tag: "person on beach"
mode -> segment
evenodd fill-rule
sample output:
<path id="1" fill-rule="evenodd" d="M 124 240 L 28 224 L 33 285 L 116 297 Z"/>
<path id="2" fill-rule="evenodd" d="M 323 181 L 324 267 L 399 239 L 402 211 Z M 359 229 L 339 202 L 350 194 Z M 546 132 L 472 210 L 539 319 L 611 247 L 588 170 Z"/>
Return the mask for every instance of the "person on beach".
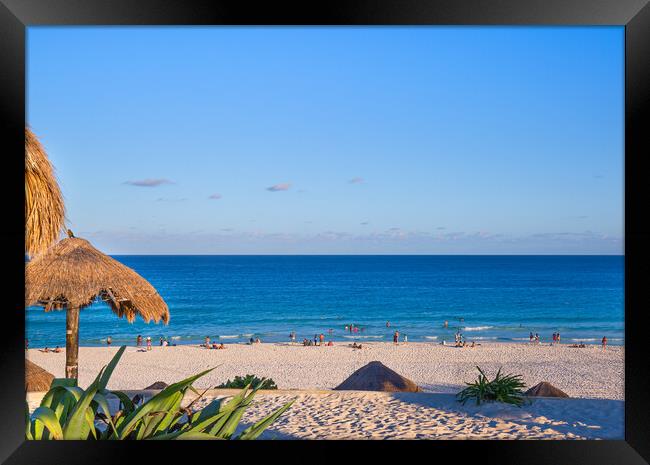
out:
<path id="1" fill-rule="evenodd" d="M 561 333 L 557 332 L 556 337 L 556 341 L 559 345 L 561 341 L 560 337 L 560 334 Z"/>
<path id="2" fill-rule="evenodd" d="M 327 346 L 332 346 L 334 345 L 332 341 L 328 341 Z"/>
<path id="3" fill-rule="evenodd" d="M 529 342 L 532 343 L 534 339 L 534 336 L 532 332 L 530 332 L 529 338 Z"/>
<path id="4" fill-rule="evenodd" d="M 556 341 L 556 334 L 555 331 L 552 335 L 552 341 L 551 345 L 553 345 Z"/>
<path id="5" fill-rule="evenodd" d="M 140 335 L 138 335 L 136 339 L 136 345 L 137 347 L 141 347 L 142 345 L 142 336 Z"/>
<path id="6" fill-rule="evenodd" d="M 207 348 L 211 347 L 210 346 L 210 337 L 208 336 L 206 336 L 204 342 L 204 346 Z"/>
<path id="7" fill-rule="evenodd" d="M 43 348 L 45 349 L 39 349 L 39 351 L 45 353 L 49 353 L 50 351 L 51 350 L 47 347 Z"/>
<path id="8" fill-rule="evenodd" d="M 252 336 L 249 340 L 249 344 L 250 344 L 252 345 L 255 341 L 253 337 Z"/>
<path id="9" fill-rule="evenodd" d="M 257 339 L 256 337 L 255 343 L 259 344 L 260 342 L 261 344 L 261 341 L 259 337 Z"/>
<path id="10" fill-rule="evenodd" d="M 147 351 L 151 351 L 152 349 L 152 343 L 150 335 L 149 337 L 148 335 L 146 339 Z"/>
<path id="11" fill-rule="evenodd" d="M 399 334 L 398 330 L 396 330 L 393 335 L 393 341 L 397 346 L 399 339 Z"/>
<path id="12" fill-rule="evenodd" d="M 314 346 L 318 345 L 318 336 L 319 335 L 315 334 L 313 340 Z"/>
<path id="13" fill-rule="evenodd" d="M 309 344 L 309 343 L 308 339 L 304 338 L 303 341 L 303 346 L 308 346 Z"/>
<path id="14" fill-rule="evenodd" d="M 159 345 L 162 346 L 163 346 L 163 341 L 164 341 L 163 337 L 160 337 L 159 341 Z"/>
<path id="15" fill-rule="evenodd" d="M 324 334 L 321 333 L 319 337 L 320 343 L 320 345 L 323 345 L 325 337 Z"/>
<path id="16" fill-rule="evenodd" d="M 162 344 L 160 344 L 164 347 L 168 347 L 169 345 L 168 341 L 166 340 L 168 339 L 163 339 Z"/>
<path id="17" fill-rule="evenodd" d="M 603 351 L 604 349 L 605 351 L 607 344 L 607 338 L 608 337 L 604 336 L 601 341 Z"/>
<path id="18" fill-rule="evenodd" d="M 106 342 L 108 346 L 110 346 L 112 342 L 112 340 L 111 336 L 108 336 Z"/>
<path id="19" fill-rule="evenodd" d="M 403 342 L 406 344 L 408 342 L 407 335 L 404 335 L 403 338 Z"/>
<path id="20" fill-rule="evenodd" d="M 535 334 L 534 338 L 536 343 L 539 343 L 540 341 L 538 333 L 535 333 Z"/>
<path id="21" fill-rule="evenodd" d="M 62 351 L 60 347 L 58 346 L 56 346 L 54 350 L 53 351 L 53 352 L 58 353 L 60 353 Z"/>

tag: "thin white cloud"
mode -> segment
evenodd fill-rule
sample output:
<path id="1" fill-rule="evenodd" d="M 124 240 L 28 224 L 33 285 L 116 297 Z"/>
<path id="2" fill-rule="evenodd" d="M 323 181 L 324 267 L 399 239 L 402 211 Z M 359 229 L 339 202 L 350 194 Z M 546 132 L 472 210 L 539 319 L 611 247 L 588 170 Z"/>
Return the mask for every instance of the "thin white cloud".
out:
<path id="1" fill-rule="evenodd" d="M 146 178 L 148 179 L 137 180 L 133 180 L 125 181 L 124 184 L 139 187 L 157 187 L 161 185 L 168 184 L 174 184 L 174 182 L 168 179 L 164 178 Z"/>
<path id="2" fill-rule="evenodd" d="M 359 177 L 355 177 L 347 181 L 351 184 L 360 184 L 365 182 L 365 180 L 363 178 Z"/>
<path id="3" fill-rule="evenodd" d="M 222 195 L 218 193 L 215 193 L 211 195 L 207 198 L 210 199 L 217 200 L 222 198 Z"/>
<path id="4" fill-rule="evenodd" d="M 266 188 L 266 190 L 271 192 L 286 191 L 291 187 L 291 183 L 281 183 Z"/>

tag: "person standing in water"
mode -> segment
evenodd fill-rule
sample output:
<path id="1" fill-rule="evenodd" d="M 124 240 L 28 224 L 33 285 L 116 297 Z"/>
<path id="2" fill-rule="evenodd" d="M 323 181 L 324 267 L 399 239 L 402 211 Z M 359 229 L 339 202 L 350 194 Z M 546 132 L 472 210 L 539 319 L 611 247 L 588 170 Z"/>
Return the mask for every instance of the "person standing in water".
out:
<path id="1" fill-rule="evenodd" d="M 601 341 L 603 351 L 604 350 L 606 350 L 607 342 L 607 338 L 608 337 L 604 336 Z"/>
<path id="2" fill-rule="evenodd" d="M 111 336 L 108 336 L 106 342 L 108 346 L 110 346 L 112 342 L 112 340 Z"/>
<path id="3" fill-rule="evenodd" d="M 398 330 L 396 330 L 393 335 L 393 340 L 394 344 L 398 344 L 399 338 L 399 334 Z"/>
<path id="4" fill-rule="evenodd" d="M 151 351 L 152 349 L 151 337 L 149 336 L 147 336 L 146 341 L 147 347 L 147 351 Z"/>
<path id="5" fill-rule="evenodd" d="M 445 328 L 448 328 L 448 322 L 446 319 L 443 324 L 444 329 Z"/>
<path id="6" fill-rule="evenodd" d="M 388 321 L 387 320 L 386 325 L 387 328 L 390 327 L 390 322 Z"/>

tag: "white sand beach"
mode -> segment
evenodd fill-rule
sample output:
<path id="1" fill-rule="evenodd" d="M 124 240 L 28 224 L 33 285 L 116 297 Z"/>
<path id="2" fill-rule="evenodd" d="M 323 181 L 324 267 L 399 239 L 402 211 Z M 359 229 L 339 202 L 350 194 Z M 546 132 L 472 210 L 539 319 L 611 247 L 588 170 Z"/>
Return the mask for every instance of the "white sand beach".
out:
<path id="1" fill-rule="evenodd" d="M 622 439 L 624 422 L 624 347 L 609 347 L 605 352 L 596 346 L 572 349 L 566 345 L 558 346 L 518 344 L 486 344 L 473 348 L 458 348 L 426 343 L 412 343 L 396 346 L 389 343 L 368 343 L 360 351 L 341 343 L 331 347 L 307 347 L 285 344 L 227 345 L 227 350 L 209 350 L 193 346 L 155 347 L 149 352 L 128 346 L 110 381 L 109 389 L 140 390 L 156 381 L 174 382 L 208 368 L 217 367 L 195 383 L 196 388 L 211 388 L 237 375 L 253 374 L 272 378 L 279 387 L 279 391 L 262 391 L 243 419 L 244 424 L 254 422 L 289 400 L 296 399 L 294 405 L 261 437 L 283 439 L 536 439 Z M 454 399 L 454 394 L 476 378 L 476 364 L 493 376 L 500 366 L 505 373 L 522 374 L 527 387 L 546 380 L 566 392 L 572 399 L 539 398 L 521 408 L 497 403 L 478 406 L 468 402 L 464 407 Z M 393 393 L 331 390 L 356 370 L 372 360 L 378 360 L 422 387 L 425 393 Z M 80 352 L 80 386 L 88 385 L 102 366 L 110 360 L 117 348 L 81 347 Z M 59 378 L 64 374 L 65 353 L 43 353 L 31 348 L 27 357 Z M 204 405 L 213 398 L 231 395 L 232 390 L 210 390 L 197 405 Z M 38 397 L 31 396 L 33 408 Z"/>
<path id="2" fill-rule="evenodd" d="M 226 350 L 210 350 L 193 346 L 154 347 L 150 353 L 132 346 L 127 348 L 110 381 L 109 387 L 113 389 L 130 390 L 142 389 L 157 381 L 174 382 L 215 366 L 213 371 L 197 381 L 195 386 L 203 388 L 213 387 L 237 375 L 253 374 L 272 378 L 280 389 L 333 389 L 356 370 L 371 361 L 377 360 L 421 386 L 425 391 L 439 393 L 455 393 L 477 377 L 477 364 L 491 376 L 501 367 L 505 373 L 521 374 L 526 384 L 531 387 L 541 381 L 550 382 L 572 397 L 595 398 L 622 400 L 624 396 L 624 348 L 612 346 L 603 351 L 599 347 L 571 348 L 567 345 L 556 346 L 542 345 L 488 343 L 472 348 L 459 348 L 430 343 L 410 343 L 397 346 L 390 343 L 364 343 L 362 350 L 352 349 L 342 342 L 330 347 L 265 343 L 252 345 L 226 344 Z M 87 386 L 103 366 L 109 362 L 118 347 L 81 347 L 79 355 L 79 380 L 81 386 Z M 30 348 L 27 358 L 60 378 L 64 376 L 65 353 L 43 353 Z"/>
<path id="3" fill-rule="evenodd" d="M 242 427 L 259 420 L 293 398 L 295 403 L 262 435 L 261 439 L 624 439 L 624 401 L 595 399 L 562 399 L 538 398 L 520 408 L 508 404 L 493 403 L 477 406 L 469 401 L 464 407 L 450 394 L 365 392 L 359 391 L 319 391 L 279 392 L 267 391 L 260 394 L 243 418 Z M 197 402 L 197 406 L 205 406 L 212 398 L 221 396 L 209 391 L 207 399 Z"/>

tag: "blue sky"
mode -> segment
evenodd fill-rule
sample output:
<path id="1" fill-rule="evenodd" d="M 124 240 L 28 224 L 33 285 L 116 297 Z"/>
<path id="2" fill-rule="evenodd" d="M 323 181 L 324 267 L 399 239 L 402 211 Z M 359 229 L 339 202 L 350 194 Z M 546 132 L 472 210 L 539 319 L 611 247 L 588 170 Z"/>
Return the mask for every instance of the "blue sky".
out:
<path id="1" fill-rule="evenodd" d="M 143 27 L 29 27 L 27 121 L 44 144 L 56 168 L 65 198 L 70 229 L 109 254 L 230 254 L 498 253 L 623 254 L 624 178 L 624 30 L 620 27 L 361 27 L 357 28 Z"/>

